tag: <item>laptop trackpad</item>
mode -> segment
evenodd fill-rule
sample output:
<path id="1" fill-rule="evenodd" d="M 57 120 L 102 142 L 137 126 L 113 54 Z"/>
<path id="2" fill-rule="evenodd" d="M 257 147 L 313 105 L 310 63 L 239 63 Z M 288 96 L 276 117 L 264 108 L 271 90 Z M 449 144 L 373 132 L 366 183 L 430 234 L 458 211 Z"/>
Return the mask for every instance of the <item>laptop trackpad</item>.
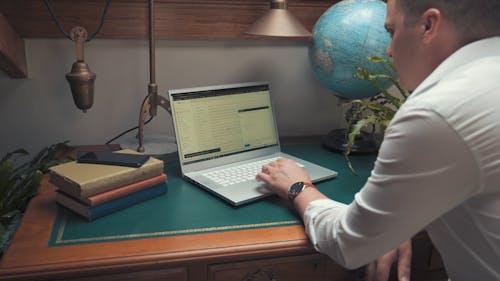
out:
<path id="1" fill-rule="evenodd" d="M 258 197 L 262 196 L 271 195 L 272 193 L 266 186 L 266 184 L 255 180 L 251 180 L 249 181 L 230 186 L 216 188 L 215 191 L 219 193 L 225 197 L 229 198 L 236 201 L 245 200 L 256 196 Z"/>

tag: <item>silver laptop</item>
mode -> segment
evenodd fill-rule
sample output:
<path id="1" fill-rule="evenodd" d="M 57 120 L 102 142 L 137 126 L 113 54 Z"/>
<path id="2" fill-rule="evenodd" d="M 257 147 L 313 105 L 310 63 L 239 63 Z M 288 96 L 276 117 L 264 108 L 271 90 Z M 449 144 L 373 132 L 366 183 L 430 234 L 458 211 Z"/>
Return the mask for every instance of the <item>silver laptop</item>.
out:
<path id="1" fill-rule="evenodd" d="M 313 182 L 325 180 L 336 176 L 337 172 L 281 152 L 275 119 L 271 103 L 269 84 L 262 82 L 247 83 L 183 89 L 169 90 L 169 94 L 181 168 L 184 178 L 207 190 L 231 204 L 237 206 L 268 196 L 272 194 L 263 183 L 255 180 L 256 175 L 261 169 L 262 165 L 279 157 L 284 157 L 293 159 L 309 173 Z"/>

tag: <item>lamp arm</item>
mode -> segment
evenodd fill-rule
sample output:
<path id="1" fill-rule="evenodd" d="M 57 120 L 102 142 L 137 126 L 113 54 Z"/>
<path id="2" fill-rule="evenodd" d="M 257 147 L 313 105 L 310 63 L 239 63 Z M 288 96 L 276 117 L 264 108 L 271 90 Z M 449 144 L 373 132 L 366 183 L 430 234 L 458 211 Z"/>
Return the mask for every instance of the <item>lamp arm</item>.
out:
<path id="1" fill-rule="evenodd" d="M 146 151 L 143 145 L 144 135 L 144 129 L 145 121 L 148 116 L 156 116 L 157 112 L 157 106 L 160 106 L 166 110 L 171 115 L 171 110 L 169 100 L 158 94 L 158 85 L 156 84 L 155 73 L 155 27 L 154 22 L 155 18 L 154 11 L 154 0 L 149 0 L 149 58 L 150 82 L 148 85 L 148 95 L 142 104 L 139 116 L 138 132 L 137 137 L 139 141 L 139 145 L 137 149 L 138 153 Z"/>
<path id="2" fill-rule="evenodd" d="M 150 96 L 150 100 L 151 106 L 149 110 L 151 116 L 156 116 L 157 112 L 157 105 L 158 87 L 156 83 L 155 49 L 156 42 L 155 35 L 155 21 L 154 4 L 154 0 L 149 0 L 149 66 L 150 82 L 148 86 L 148 92 Z"/>

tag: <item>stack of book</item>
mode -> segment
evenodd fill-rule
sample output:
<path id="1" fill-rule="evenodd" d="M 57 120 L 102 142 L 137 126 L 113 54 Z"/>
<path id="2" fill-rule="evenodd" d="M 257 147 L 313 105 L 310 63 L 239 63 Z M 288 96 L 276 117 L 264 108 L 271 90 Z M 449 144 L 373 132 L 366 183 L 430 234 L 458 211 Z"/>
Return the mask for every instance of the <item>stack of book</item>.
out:
<path id="1" fill-rule="evenodd" d="M 151 156 L 142 166 L 135 168 L 123 166 L 113 165 L 79 163 L 75 161 L 65 163 L 50 168 L 50 182 L 57 187 L 56 202 L 61 205 L 82 216 L 88 220 L 93 220 L 133 205 L 164 194 L 167 192 L 167 176 L 163 172 L 163 161 L 162 161 Z M 129 153 L 137 153 L 131 150 L 122 150 L 118 152 Z"/>

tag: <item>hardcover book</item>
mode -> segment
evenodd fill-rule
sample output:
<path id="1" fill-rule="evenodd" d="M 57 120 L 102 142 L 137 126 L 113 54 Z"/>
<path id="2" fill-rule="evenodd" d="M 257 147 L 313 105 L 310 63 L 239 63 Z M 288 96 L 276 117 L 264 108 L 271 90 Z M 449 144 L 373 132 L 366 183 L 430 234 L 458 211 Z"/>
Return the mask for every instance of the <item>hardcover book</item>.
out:
<path id="1" fill-rule="evenodd" d="M 73 198 L 88 206 L 95 206 L 112 200 L 150 187 L 161 183 L 165 183 L 167 178 L 166 174 L 163 173 L 158 176 L 129 184 L 101 193 L 88 197 Z M 68 196 L 72 195 L 67 194 Z"/>
<path id="2" fill-rule="evenodd" d="M 61 205 L 82 216 L 88 220 L 91 221 L 104 216 L 134 205 L 159 196 L 165 194 L 168 188 L 167 183 L 161 183 L 142 190 L 140 190 L 135 192 L 95 206 L 89 206 L 82 203 L 65 194 L 61 191 L 58 191 L 56 195 L 56 202 Z"/>
<path id="3" fill-rule="evenodd" d="M 123 166 L 98 164 L 78 163 L 75 161 L 64 163 L 50 168 L 50 181 L 61 190 L 70 195 L 76 198 L 81 198 L 88 197 L 129 184 L 157 176 L 163 173 L 163 161 L 162 161 L 151 156 L 141 167 L 136 168 Z M 125 153 L 138 153 L 129 149 L 118 151 Z"/>

